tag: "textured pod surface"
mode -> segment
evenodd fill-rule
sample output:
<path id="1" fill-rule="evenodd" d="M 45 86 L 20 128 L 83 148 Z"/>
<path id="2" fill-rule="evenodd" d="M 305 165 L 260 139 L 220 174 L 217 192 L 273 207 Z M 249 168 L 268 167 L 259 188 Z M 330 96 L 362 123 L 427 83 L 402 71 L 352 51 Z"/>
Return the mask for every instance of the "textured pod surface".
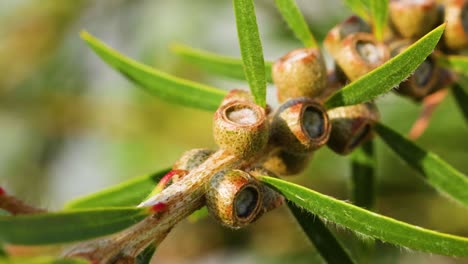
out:
<path id="1" fill-rule="evenodd" d="M 266 185 L 262 183 L 261 186 L 261 190 L 263 194 L 263 200 L 262 207 L 259 214 L 257 215 L 256 220 L 260 217 L 265 213 L 270 211 L 283 205 L 285 201 L 284 197 L 280 194 Z M 258 166 L 250 169 L 248 172 L 251 175 L 255 177 L 262 176 L 278 177 L 274 173 L 262 166 Z"/>
<path id="2" fill-rule="evenodd" d="M 447 22 L 447 23 L 443 37 L 444 44 L 448 49 L 457 51 L 468 47 L 468 2 L 465 0 L 449 0 L 445 2 L 444 9 L 444 18 Z"/>
<path id="3" fill-rule="evenodd" d="M 328 113 L 332 127 L 330 138 L 327 144 L 332 150 L 339 154 L 347 154 L 371 138 L 373 135 L 372 129 L 374 125 L 379 119 L 379 111 L 374 103 L 369 102 L 361 104 L 335 108 L 328 111 Z"/>
<path id="4" fill-rule="evenodd" d="M 341 44 L 342 40 L 351 34 L 360 32 L 371 33 L 371 27 L 363 20 L 357 16 L 351 16 L 330 30 L 326 37 L 324 41 L 324 45 L 328 52 L 335 58 L 338 54 Z"/>
<path id="5" fill-rule="evenodd" d="M 213 131 L 214 139 L 218 146 L 234 155 L 236 155 L 243 158 L 253 156 L 264 148 L 268 140 L 268 123 L 266 119 L 265 110 L 251 102 L 234 101 L 219 107 L 214 116 L 214 127 Z"/>
<path id="6" fill-rule="evenodd" d="M 206 198 L 206 204 L 208 209 L 212 216 L 225 226 L 237 229 L 245 226 L 254 221 L 262 210 L 263 202 L 263 188 L 258 180 L 246 172 L 239 170 L 228 170 L 219 172 L 212 176 L 207 185 Z"/>
<path id="7" fill-rule="evenodd" d="M 312 157 L 312 153 L 298 154 L 287 152 L 280 148 L 275 149 L 277 150 L 272 151 L 268 157 L 262 165 L 266 169 L 278 175 L 285 176 L 298 174 L 304 170 Z"/>
<path id="8" fill-rule="evenodd" d="M 272 119 L 271 128 L 271 139 L 273 143 L 280 147 L 285 151 L 292 153 L 300 153 L 304 154 L 319 148 L 327 142 L 330 132 L 330 125 L 328 116 L 325 109 L 316 101 L 306 97 L 302 97 L 294 99 L 290 99 L 278 108 Z"/>
<path id="9" fill-rule="evenodd" d="M 438 16 L 439 13 L 437 4 L 435 0 L 419 0 L 415 1 L 399 0 L 391 0 L 389 4 L 389 16 L 391 24 L 395 31 L 404 38 L 417 38 L 421 37 L 432 30 L 436 25 L 439 19 Z"/>
<path id="10" fill-rule="evenodd" d="M 438 67 L 436 61 L 434 54 L 432 54 L 426 58 L 409 78 L 405 82 L 400 83 L 399 87 L 395 91 L 401 94 L 417 100 L 421 99 L 427 95 L 434 91 L 441 81 L 441 68 Z M 390 44 L 391 53 L 392 57 L 396 56 L 410 46 L 411 42 L 409 41 L 403 40 Z"/>
<path id="11" fill-rule="evenodd" d="M 250 92 L 245 90 L 239 89 L 232 89 L 234 90 L 230 90 L 226 96 L 223 99 L 221 103 L 221 106 L 231 103 L 235 101 L 250 102 L 254 102 L 254 101 L 253 97 Z"/>
<path id="12" fill-rule="evenodd" d="M 364 33 L 355 33 L 346 37 L 342 42 L 339 50 L 334 58 L 339 66 L 348 78 L 349 80 L 354 81 L 384 63 L 390 58 L 390 54 L 386 45 L 378 42 L 372 34 Z"/>
<path id="13" fill-rule="evenodd" d="M 279 102 L 283 102 L 291 98 L 302 97 L 302 96 L 315 97 L 321 94 L 327 85 L 327 72 L 325 63 L 322 55 L 319 49 L 315 48 L 303 48 L 291 51 L 276 61 L 272 70 L 272 76 L 277 89 L 277 95 Z"/>
<path id="14" fill-rule="evenodd" d="M 214 152 L 214 151 L 208 149 L 198 148 L 200 149 L 195 149 L 189 150 L 183 153 L 181 157 L 175 162 L 173 166 L 173 170 L 181 170 L 190 171 L 195 168 L 197 167 L 210 157 Z"/>

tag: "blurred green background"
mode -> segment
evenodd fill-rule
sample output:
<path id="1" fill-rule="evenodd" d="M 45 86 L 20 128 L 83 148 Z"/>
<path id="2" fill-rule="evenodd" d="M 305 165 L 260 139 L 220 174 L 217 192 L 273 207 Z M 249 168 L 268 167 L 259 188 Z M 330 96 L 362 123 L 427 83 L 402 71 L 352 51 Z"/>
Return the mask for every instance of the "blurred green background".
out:
<path id="1" fill-rule="evenodd" d="M 169 52 L 169 44 L 177 42 L 227 55 L 240 56 L 231 1 L 201 0 L 194 1 L 172 0 L 114 0 L 110 1 L 84 0 L 67 1 L 63 0 L 0 0 L 0 187 L 35 205 L 57 210 L 69 199 L 90 193 L 128 179 L 170 166 L 184 150 L 205 147 L 216 148 L 211 136 L 212 113 L 200 111 L 166 103 L 141 91 L 98 59 L 79 37 L 80 30 L 85 29 L 128 56 L 173 74 L 226 89 L 247 88 L 245 83 L 212 76 L 188 64 Z M 154 259 L 161 263 L 320 263 L 320 258 L 284 207 L 272 212 L 244 230 L 232 231 L 222 227 L 209 218 L 193 223 L 186 221 L 178 225 L 158 249 Z M 468 210 L 438 194 L 418 177 L 417 173 L 408 168 L 378 140 L 378 212 L 423 227 L 468 237 Z M 428 129 L 416 143 L 433 151 L 462 172 L 468 173 L 468 127 L 450 94 L 436 111 Z M 306 172 L 290 179 L 326 194 L 349 201 L 350 158 L 338 156 L 324 148 L 316 153 Z M 255 0 L 265 59 L 273 60 L 301 45 L 289 31 L 270 0 Z M 331 27 L 349 15 L 350 11 L 338 0 L 297 0 L 315 36 L 321 39 Z M 419 113 L 421 107 L 407 99 L 389 93 L 378 100 L 384 123 L 405 134 Z M 425 254 L 378 243 L 373 263 L 462 263 L 463 260 Z M 359 247 L 356 239 L 348 230 L 336 229 L 346 246 L 354 250 Z M 274 89 L 270 86 L 267 99 L 274 105 Z"/>

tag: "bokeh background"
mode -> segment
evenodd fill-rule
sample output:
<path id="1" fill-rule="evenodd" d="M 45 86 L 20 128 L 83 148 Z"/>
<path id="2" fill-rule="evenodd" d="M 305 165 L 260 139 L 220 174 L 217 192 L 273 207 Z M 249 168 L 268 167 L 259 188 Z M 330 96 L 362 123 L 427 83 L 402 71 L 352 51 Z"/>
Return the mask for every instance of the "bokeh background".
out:
<path id="1" fill-rule="evenodd" d="M 69 199 L 96 191 L 128 179 L 170 166 L 184 150 L 202 147 L 216 148 L 211 136 L 212 113 L 169 104 L 142 91 L 106 65 L 79 38 L 80 30 L 85 29 L 128 56 L 175 75 L 226 89 L 247 88 L 246 83 L 213 76 L 183 61 L 168 50 L 171 43 L 181 43 L 227 55 L 240 56 L 231 1 L 201 0 L 194 1 L 174 0 L 112 0 L 107 1 L 87 0 L 0 0 L 0 187 L 35 205 L 57 211 Z M 248 228 L 233 232 L 206 218 L 193 223 L 186 220 L 177 226 L 159 248 L 153 260 L 159 263 L 322 263 L 320 257 L 284 207 L 270 213 Z M 468 211 L 430 188 L 377 139 L 378 173 L 378 211 L 385 215 L 427 228 L 468 237 Z M 416 143 L 433 151 L 464 173 L 468 173 L 468 128 L 451 95 L 436 110 L 428 130 Z M 290 179 L 326 194 L 349 201 L 350 158 L 338 156 L 324 147 L 316 153 L 306 172 Z M 280 17 L 271 0 L 255 0 L 265 59 L 274 60 L 293 49 L 301 47 Z M 349 15 L 349 11 L 340 0 L 297 0 L 314 34 L 320 39 L 337 23 Z M 421 109 L 418 104 L 391 93 L 378 99 L 383 122 L 406 134 Z M 419 253 L 377 242 L 377 253 L 370 263 L 460 263 L 464 260 Z M 359 244 L 351 231 L 336 229 L 344 244 L 355 252 Z M 269 87 L 268 99 L 274 104 L 274 89 Z"/>

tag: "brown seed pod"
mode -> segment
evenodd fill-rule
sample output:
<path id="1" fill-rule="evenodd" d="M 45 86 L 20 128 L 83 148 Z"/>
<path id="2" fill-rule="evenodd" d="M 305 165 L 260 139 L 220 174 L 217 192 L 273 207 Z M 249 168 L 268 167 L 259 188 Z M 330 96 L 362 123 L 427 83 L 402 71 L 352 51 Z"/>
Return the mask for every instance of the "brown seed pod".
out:
<path id="1" fill-rule="evenodd" d="M 297 154 L 284 151 L 282 148 L 278 148 L 271 152 L 267 159 L 262 164 L 264 168 L 275 173 L 275 174 L 283 176 L 294 175 L 299 173 L 303 171 L 306 167 L 312 156 L 312 153 L 301 154 Z"/>
<path id="2" fill-rule="evenodd" d="M 256 220 L 260 217 L 265 213 L 270 211 L 283 205 L 285 200 L 283 196 L 274 190 L 270 188 L 265 184 L 261 184 L 261 190 L 263 194 L 263 200 L 261 212 L 257 215 Z M 259 166 L 260 167 L 255 167 L 251 169 L 247 172 L 254 177 L 263 176 L 277 177 L 274 173 L 263 167 Z"/>
<path id="3" fill-rule="evenodd" d="M 254 103 L 239 101 L 234 101 L 219 107 L 214 116 L 214 126 L 213 133 L 215 142 L 217 143 L 219 147 L 237 156 L 244 158 L 253 156 L 264 148 L 268 140 L 268 123 L 266 119 L 265 110 Z"/>
<path id="4" fill-rule="evenodd" d="M 327 75 L 326 66 L 322 55 L 319 49 L 315 48 L 304 48 L 294 50 L 277 60 L 273 66 L 272 75 L 274 82 L 277 88 L 277 95 L 279 102 L 283 102 L 291 98 L 302 97 L 302 96 L 315 97 L 321 94 L 327 85 Z"/>
<path id="5" fill-rule="evenodd" d="M 305 97 L 290 99 L 280 106 L 272 118 L 271 127 L 271 141 L 285 151 L 296 154 L 300 153 L 304 154 L 319 148 L 327 142 L 330 131 L 330 123 L 325 109 L 315 100 Z"/>
<path id="6" fill-rule="evenodd" d="M 446 0 L 444 7 L 444 18 L 447 22 L 443 37 L 444 45 L 450 50 L 457 51 L 468 47 L 468 2 L 465 0 Z"/>
<path id="7" fill-rule="evenodd" d="M 261 183 L 248 173 L 240 170 L 229 170 L 219 172 L 212 176 L 207 185 L 206 199 L 206 203 L 208 210 L 212 216 L 225 226 L 230 227 L 235 229 L 243 227 L 254 221 L 262 209 L 263 199 L 263 195 Z"/>
<path id="8" fill-rule="evenodd" d="M 334 57 L 338 65 L 346 75 L 350 81 L 354 81 L 382 64 L 388 60 L 390 56 L 387 46 L 382 43 L 379 43 L 372 34 L 366 33 L 355 33 L 348 36 L 341 42 L 341 46 L 336 57 Z"/>
<path id="9" fill-rule="evenodd" d="M 338 56 L 338 52 L 339 52 L 342 40 L 351 34 L 360 32 L 371 33 L 371 27 L 363 20 L 357 16 L 351 16 L 330 30 L 326 37 L 324 41 L 324 45 L 328 52 L 334 57 Z"/>
<path id="10" fill-rule="evenodd" d="M 438 21 L 438 17 L 439 13 L 437 4 L 435 0 L 415 0 L 411 1 L 403 0 L 391 0 L 389 4 L 389 17 L 392 26 L 398 34 L 405 38 L 417 38 L 421 37 L 433 29 Z"/>
<path id="11" fill-rule="evenodd" d="M 441 69 L 437 65 L 435 55 L 431 54 L 420 64 L 413 74 L 408 79 L 401 83 L 400 82 L 399 88 L 395 90 L 397 92 L 401 94 L 417 100 L 421 99 L 432 91 L 438 86 L 441 76 Z M 407 40 L 403 40 L 394 42 L 389 45 L 391 52 L 392 57 L 397 55 L 403 51 L 410 46 L 411 42 Z"/>
<path id="12" fill-rule="evenodd" d="M 221 103 L 221 106 L 225 105 L 234 101 L 250 102 L 254 102 L 253 96 L 252 96 L 250 92 L 245 90 L 239 89 L 232 89 L 234 90 L 230 90 L 226 96 L 223 99 Z"/>
<path id="13" fill-rule="evenodd" d="M 183 153 L 181 157 L 175 162 L 173 166 L 173 170 L 181 170 L 190 171 L 195 168 L 197 167 L 210 157 L 214 152 L 214 151 L 208 149 L 198 148 L 200 149 L 195 149 L 189 150 Z"/>
<path id="14" fill-rule="evenodd" d="M 369 102 L 356 105 L 340 107 L 329 110 L 328 113 L 332 127 L 330 138 L 327 144 L 332 150 L 339 154 L 346 155 L 368 140 L 373 136 L 372 129 L 374 125 L 379 119 L 379 111 L 374 103 Z"/>

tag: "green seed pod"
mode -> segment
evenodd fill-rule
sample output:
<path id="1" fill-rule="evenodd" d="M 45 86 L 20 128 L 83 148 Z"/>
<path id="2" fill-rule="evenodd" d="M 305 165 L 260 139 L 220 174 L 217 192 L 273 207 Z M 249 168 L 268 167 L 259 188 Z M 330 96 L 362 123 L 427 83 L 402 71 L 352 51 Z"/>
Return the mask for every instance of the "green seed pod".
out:
<path id="1" fill-rule="evenodd" d="M 389 17 L 392 26 L 398 34 L 405 38 L 413 38 L 413 39 L 421 37 L 433 29 L 438 21 L 438 7 L 435 0 L 420 0 L 416 1 L 398 0 L 391 0 L 389 4 Z"/>
<path id="2" fill-rule="evenodd" d="M 321 94 L 327 85 L 327 75 L 326 66 L 322 55 L 319 49 L 313 48 L 304 48 L 294 50 L 277 60 L 273 66 L 272 72 L 272 76 L 277 89 L 277 95 L 279 102 L 283 102 L 291 98 L 302 97 L 302 96 L 315 97 Z"/>
<path id="3" fill-rule="evenodd" d="M 284 176 L 293 175 L 297 174 L 303 171 L 306 167 L 312 156 L 312 153 L 298 154 L 287 152 L 280 148 L 273 150 L 267 158 L 262 164 L 264 168 L 275 173 L 275 174 Z"/>
<path id="4" fill-rule="evenodd" d="M 264 148 L 268 140 L 268 123 L 266 117 L 265 110 L 251 102 L 234 101 L 219 107 L 214 116 L 214 127 L 213 131 L 214 139 L 220 148 L 240 157 L 245 158 L 253 156 Z"/>
<path id="5" fill-rule="evenodd" d="M 234 101 L 250 102 L 254 102 L 254 101 L 253 97 L 249 91 L 238 89 L 232 89 L 234 90 L 230 90 L 228 94 L 224 97 L 221 103 L 221 106 L 228 104 Z"/>
<path id="6" fill-rule="evenodd" d="M 379 118 L 379 111 L 374 103 L 370 102 L 356 105 L 340 107 L 329 110 L 328 113 L 332 127 L 330 138 L 327 144 L 332 150 L 339 154 L 345 155 L 351 152 L 356 148 L 368 140 L 373 136 L 372 128 Z"/>
<path id="7" fill-rule="evenodd" d="M 240 170 L 230 170 L 219 172 L 212 176 L 207 186 L 206 199 L 206 203 L 208 210 L 212 216 L 225 226 L 237 229 L 245 226 L 252 222 L 256 219 L 262 208 L 263 200 L 263 195 L 261 183 L 249 174 Z"/>
<path id="8" fill-rule="evenodd" d="M 197 167 L 209 158 L 214 152 L 214 151 L 208 149 L 204 149 L 200 148 L 201 149 L 195 149 L 189 150 L 183 153 L 181 157 L 175 162 L 173 166 L 173 170 L 181 170 L 190 171 Z"/>
<path id="9" fill-rule="evenodd" d="M 468 47 L 468 2 L 465 0 L 446 0 L 444 7 L 444 18 L 447 22 L 443 37 L 444 45 L 450 50 L 457 51 Z"/>
<path id="10" fill-rule="evenodd" d="M 336 62 L 346 75 L 350 81 L 354 81 L 382 64 L 389 59 L 390 55 L 387 47 L 383 43 L 379 43 L 372 34 L 364 33 L 355 33 L 348 36 L 342 41 L 340 50 L 335 58 Z"/>
<path id="11" fill-rule="evenodd" d="M 400 94 L 407 96 L 416 100 L 419 100 L 426 96 L 438 86 L 441 75 L 441 69 L 437 65 L 435 56 L 431 54 L 420 64 L 413 74 L 408 79 L 401 83 L 400 82 L 399 88 L 394 90 Z M 390 44 L 391 53 L 392 57 L 397 55 L 403 51 L 410 46 L 411 42 L 407 40 L 402 40 Z"/>
<path id="12" fill-rule="evenodd" d="M 290 99 L 280 106 L 272 118 L 271 127 L 271 136 L 270 140 L 285 151 L 291 153 L 297 153 L 305 154 L 321 147 L 327 142 L 330 131 L 330 123 L 325 109 L 316 101 L 307 97 L 299 97 L 301 98 Z"/>
<path id="13" fill-rule="evenodd" d="M 326 37 L 324 41 L 324 45 L 328 52 L 335 58 L 337 56 L 340 49 L 342 40 L 351 34 L 360 32 L 371 33 L 371 27 L 363 20 L 357 16 L 351 16 L 330 30 Z"/>

